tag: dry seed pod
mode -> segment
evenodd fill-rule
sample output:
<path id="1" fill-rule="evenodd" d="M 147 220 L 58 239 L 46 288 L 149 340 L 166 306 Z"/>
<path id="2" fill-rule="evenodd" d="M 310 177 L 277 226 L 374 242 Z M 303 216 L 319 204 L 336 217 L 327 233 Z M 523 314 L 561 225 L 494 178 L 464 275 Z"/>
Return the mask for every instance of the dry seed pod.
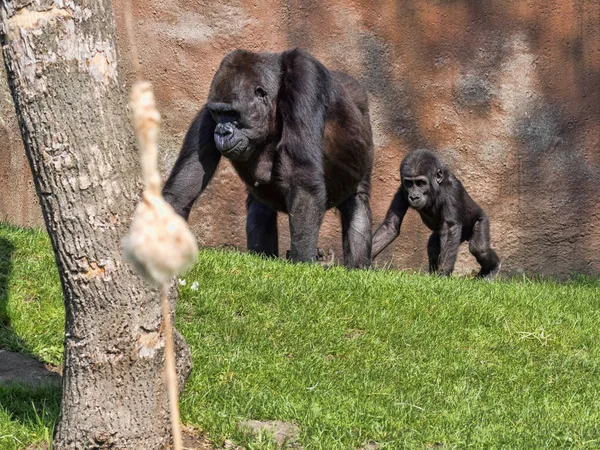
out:
<path id="1" fill-rule="evenodd" d="M 133 264 L 138 273 L 148 281 L 155 284 L 164 284 L 172 277 L 187 269 L 195 262 L 198 250 L 196 241 L 187 224 L 162 197 L 160 189 L 161 181 L 157 166 L 158 151 L 156 141 L 160 116 L 156 108 L 151 86 L 149 82 L 140 82 L 133 85 L 130 104 L 133 111 L 135 128 L 138 139 L 144 186 L 143 198 L 136 208 L 129 233 L 123 240 L 123 249 L 125 257 Z"/>

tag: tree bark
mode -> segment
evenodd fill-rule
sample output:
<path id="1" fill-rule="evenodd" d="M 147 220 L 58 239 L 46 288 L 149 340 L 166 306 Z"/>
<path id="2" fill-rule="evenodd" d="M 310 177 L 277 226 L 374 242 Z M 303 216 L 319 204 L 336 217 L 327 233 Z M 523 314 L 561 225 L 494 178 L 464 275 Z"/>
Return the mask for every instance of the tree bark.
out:
<path id="1" fill-rule="evenodd" d="M 62 406 L 54 441 L 54 449 L 109 448 L 150 449 L 164 448 L 169 438 L 168 400 L 163 380 L 164 345 L 158 292 L 146 287 L 121 258 L 120 239 L 126 233 L 141 187 L 137 154 L 128 117 L 124 86 L 117 64 L 116 32 L 111 0 L 2 0 L 2 24 L 0 30 L 6 67 L 23 139 L 59 269 L 66 309 Z M 191 367 L 190 353 L 182 337 L 178 334 L 180 382 Z"/>

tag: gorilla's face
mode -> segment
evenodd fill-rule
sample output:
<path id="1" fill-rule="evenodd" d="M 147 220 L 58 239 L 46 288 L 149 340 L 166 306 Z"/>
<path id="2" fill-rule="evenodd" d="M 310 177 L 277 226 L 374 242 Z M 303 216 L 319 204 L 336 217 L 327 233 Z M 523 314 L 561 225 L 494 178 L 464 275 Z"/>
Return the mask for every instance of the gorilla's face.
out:
<path id="1" fill-rule="evenodd" d="M 439 186 L 443 180 L 443 174 L 441 169 L 434 167 L 428 167 L 426 174 L 405 173 L 401 174 L 402 184 L 407 194 L 409 206 L 417 210 L 421 210 L 425 208 L 431 208 L 434 203 L 436 198 L 439 194 Z"/>
<path id="2" fill-rule="evenodd" d="M 268 59 L 276 55 L 259 55 L 238 50 L 231 53 L 224 59 L 213 80 L 210 91 L 208 102 L 206 106 L 217 124 L 214 131 L 214 140 L 217 148 L 223 156 L 233 160 L 246 161 L 250 158 L 257 146 L 265 142 L 273 132 L 274 111 L 274 101 L 277 95 L 279 74 L 274 74 L 272 61 L 268 64 L 260 58 Z"/>
<path id="3" fill-rule="evenodd" d="M 425 176 L 418 176 L 416 177 L 403 177 L 402 182 L 405 189 L 408 195 L 408 201 L 410 206 L 415 209 L 418 210 L 428 205 L 430 194 L 430 188 L 431 186 L 427 177 Z"/>
<path id="4" fill-rule="evenodd" d="M 237 107 L 233 104 L 220 102 L 209 102 L 207 107 L 217 124 L 214 131 L 214 139 L 216 147 L 222 155 L 230 159 L 244 161 L 248 160 L 254 149 L 255 142 L 250 139 L 252 131 L 256 132 L 258 128 L 250 123 L 239 107 Z"/>
<path id="5" fill-rule="evenodd" d="M 402 161 L 400 172 L 403 187 L 406 192 L 409 206 L 417 210 L 421 210 L 430 208 L 434 205 L 439 194 L 439 188 L 444 179 L 443 167 L 433 153 L 422 149 L 413 151 Z"/>

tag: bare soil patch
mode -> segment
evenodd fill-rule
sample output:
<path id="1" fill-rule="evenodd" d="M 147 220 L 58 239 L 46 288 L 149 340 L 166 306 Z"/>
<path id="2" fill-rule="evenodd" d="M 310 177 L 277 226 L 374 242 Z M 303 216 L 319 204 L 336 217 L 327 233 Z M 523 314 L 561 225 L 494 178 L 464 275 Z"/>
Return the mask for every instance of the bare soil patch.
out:
<path id="1" fill-rule="evenodd" d="M 19 384 L 33 386 L 52 385 L 57 386 L 61 386 L 61 375 L 55 370 L 47 367 L 42 363 L 24 354 L 0 350 L 0 384 Z"/>

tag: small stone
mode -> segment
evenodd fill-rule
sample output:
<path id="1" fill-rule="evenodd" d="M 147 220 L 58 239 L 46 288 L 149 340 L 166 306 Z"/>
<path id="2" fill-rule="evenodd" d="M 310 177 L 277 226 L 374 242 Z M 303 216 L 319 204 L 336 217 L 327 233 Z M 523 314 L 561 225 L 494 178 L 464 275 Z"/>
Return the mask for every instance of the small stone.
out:
<path id="1" fill-rule="evenodd" d="M 280 421 L 265 421 L 249 420 L 238 423 L 238 428 L 243 431 L 245 430 L 255 435 L 265 434 L 272 437 L 273 440 L 278 444 L 278 448 L 280 448 L 284 445 L 290 446 L 290 448 L 298 448 L 297 443 L 300 433 L 300 429 L 298 425 L 291 423 Z"/>

